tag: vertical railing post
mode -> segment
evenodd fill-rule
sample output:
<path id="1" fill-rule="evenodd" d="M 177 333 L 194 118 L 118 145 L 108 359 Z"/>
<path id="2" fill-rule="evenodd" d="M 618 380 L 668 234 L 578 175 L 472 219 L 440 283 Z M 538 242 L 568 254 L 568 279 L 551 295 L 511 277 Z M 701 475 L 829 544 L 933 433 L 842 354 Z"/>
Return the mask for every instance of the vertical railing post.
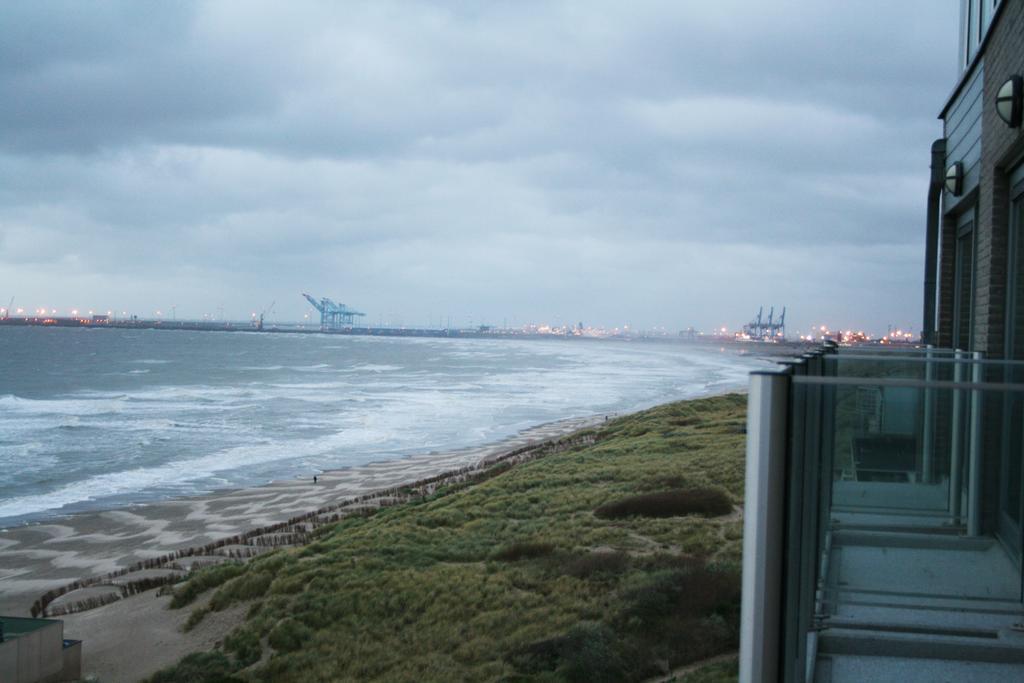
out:
<path id="1" fill-rule="evenodd" d="M 814 458 L 807 457 L 807 448 L 812 445 L 808 438 L 809 422 L 809 391 L 805 390 L 791 395 L 786 403 L 788 416 L 786 422 L 787 436 L 785 461 L 784 488 L 788 492 L 783 509 L 783 536 L 785 545 L 783 549 L 780 602 L 796 614 L 798 618 L 788 619 L 780 626 L 779 671 L 781 678 L 789 683 L 801 683 L 802 665 L 806 658 L 806 643 L 807 623 L 802 623 L 802 618 L 813 616 L 812 601 L 806 598 L 803 579 L 806 575 L 804 553 L 796 551 L 806 547 L 807 516 L 805 512 L 806 501 L 804 493 L 807 464 Z M 812 368 L 818 356 L 814 354 L 805 354 L 795 361 L 785 361 L 779 365 L 788 366 L 791 378 L 816 374 Z"/>
<path id="2" fill-rule="evenodd" d="M 785 485 L 785 463 L 790 377 L 782 373 L 756 372 L 751 374 L 748 401 L 743 557 L 742 600 L 740 634 L 740 683 L 774 683 L 778 681 L 781 621 L 782 555 Z"/>
<path id="3" fill-rule="evenodd" d="M 981 448 L 982 428 L 981 419 L 982 391 L 974 387 L 971 391 L 970 414 L 970 435 L 968 459 L 968 485 L 969 493 L 967 535 L 972 536 L 981 536 Z M 974 351 L 973 355 L 972 380 L 975 384 L 980 384 L 983 380 L 983 366 L 981 362 L 982 354 Z"/>
<path id="4" fill-rule="evenodd" d="M 818 547 L 823 548 L 825 536 L 828 532 L 831 516 L 833 489 L 835 484 L 836 398 L 837 387 L 826 385 L 821 388 L 822 395 L 820 424 L 821 428 L 820 442 L 822 483 L 821 488 L 818 513 L 820 522 Z M 836 376 L 840 374 L 838 366 L 835 362 L 824 365 L 823 376 Z"/>
<path id="5" fill-rule="evenodd" d="M 933 483 L 935 475 L 934 461 L 935 457 L 933 420 L 935 408 L 935 390 L 929 387 L 924 389 L 922 455 L 923 460 L 922 471 L 922 479 L 925 484 Z M 933 361 L 933 346 L 929 345 L 926 352 L 925 375 L 925 381 L 931 384 L 935 379 L 935 365 Z"/>
<path id="6" fill-rule="evenodd" d="M 964 390 L 954 387 L 952 401 L 951 438 L 951 453 L 949 503 L 951 519 L 954 524 L 959 524 L 963 522 L 962 516 L 963 486 L 962 482 L 963 462 L 963 454 L 966 430 L 964 423 Z M 957 384 L 965 382 L 966 378 L 964 358 L 965 353 L 957 349 L 955 353 L 954 374 L 953 381 Z"/>
<path id="7" fill-rule="evenodd" d="M 814 626 L 819 616 L 816 599 L 817 584 L 816 579 L 820 558 L 819 554 L 818 531 L 821 520 L 818 515 L 818 504 L 821 496 L 822 434 L 822 386 L 806 385 L 801 391 L 804 395 L 802 477 L 799 508 L 803 519 L 801 524 L 802 532 L 798 554 L 799 567 L 798 580 L 799 588 L 796 619 L 786 619 L 797 623 L 797 669 L 793 671 L 792 682 L 803 683 L 813 680 L 813 670 L 817 647 L 816 632 Z M 807 374 L 817 377 L 824 376 L 825 360 L 822 354 L 818 353 L 807 364 Z M 786 554 L 794 552 L 795 548 L 787 542 L 785 548 Z M 787 608 L 794 603 L 787 600 Z"/>

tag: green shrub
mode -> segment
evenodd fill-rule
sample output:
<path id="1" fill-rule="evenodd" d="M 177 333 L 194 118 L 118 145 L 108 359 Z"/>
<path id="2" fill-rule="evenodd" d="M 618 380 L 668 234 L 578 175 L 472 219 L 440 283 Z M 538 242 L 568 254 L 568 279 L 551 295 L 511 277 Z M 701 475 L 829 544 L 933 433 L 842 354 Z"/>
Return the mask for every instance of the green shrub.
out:
<path id="1" fill-rule="evenodd" d="M 197 626 L 210 611 L 208 607 L 201 607 L 193 610 L 183 626 L 183 631 L 188 632 Z"/>
<path id="2" fill-rule="evenodd" d="M 302 591 L 306 582 L 306 577 L 301 573 L 295 573 L 276 577 L 270 587 L 271 593 L 279 595 L 286 595 L 298 593 Z"/>
<path id="3" fill-rule="evenodd" d="M 173 596 L 169 605 L 173 610 L 187 605 L 194 601 L 198 596 L 207 590 L 221 585 L 227 581 L 242 574 L 245 570 L 244 566 L 238 563 L 226 563 L 203 568 L 191 573 L 186 583 L 173 591 Z"/>
<path id="4" fill-rule="evenodd" d="M 655 571 L 645 577 L 642 583 L 624 592 L 622 599 L 625 606 L 620 615 L 620 619 L 625 620 L 631 628 L 643 630 L 657 629 L 665 618 L 698 618 L 717 613 L 732 615 L 738 606 L 740 598 L 740 577 L 732 572 L 703 567 L 688 569 L 675 569 Z"/>
<path id="5" fill-rule="evenodd" d="M 304 642 L 312 637 L 313 632 L 310 628 L 301 623 L 289 618 L 278 623 L 271 631 L 268 638 L 269 645 L 278 651 L 287 652 L 299 649 Z"/>
<path id="6" fill-rule="evenodd" d="M 732 503 L 728 495 L 720 489 L 693 488 L 642 494 L 604 504 L 595 510 L 595 515 L 600 518 L 615 519 L 636 516 L 660 518 L 696 514 L 708 517 L 724 516 L 732 511 Z"/>
<path id="7" fill-rule="evenodd" d="M 240 666 L 244 668 L 258 661 L 262 654 L 262 650 L 259 635 L 250 625 L 246 624 L 234 630 L 224 641 L 224 649 L 234 654 Z"/>
<path id="8" fill-rule="evenodd" d="M 630 562 L 629 554 L 619 551 L 613 552 L 593 552 L 570 560 L 564 567 L 564 573 L 577 578 L 584 579 L 596 576 L 621 574 L 629 568 Z"/>
<path id="9" fill-rule="evenodd" d="M 236 665 L 223 652 L 217 651 L 201 653 L 195 653 L 188 655 L 175 665 L 163 669 L 155 674 L 149 679 L 149 683 L 226 683 L 240 680 L 230 676 L 236 669 Z"/>
<path id="10" fill-rule="evenodd" d="M 244 573 L 225 585 L 216 592 L 209 602 L 212 610 L 219 611 L 229 606 L 234 602 L 264 597 L 274 578 L 271 574 L 264 572 L 254 572 L 250 566 L 250 571 Z"/>
<path id="11" fill-rule="evenodd" d="M 552 543 L 536 542 L 514 542 L 497 550 L 492 554 L 491 559 L 504 562 L 513 562 L 526 559 L 532 559 L 549 555 L 554 552 L 555 547 Z"/>
<path id="12" fill-rule="evenodd" d="M 644 492 L 655 491 L 660 491 L 676 489 L 685 489 L 692 488 L 692 483 L 687 477 L 677 474 L 669 474 L 665 475 L 661 475 L 647 479 L 640 484 L 638 488 Z"/>
<path id="13" fill-rule="evenodd" d="M 638 672 L 631 667 L 629 659 L 623 651 L 625 643 L 608 625 L 598 622 L 580 622 L 570 629 L 563 642 L 561 655 L 562 663 L 559 669 L 566 679 L 574 683 L 615 683 L 632 678 Z"/>
<path id="14" fill-rule="evenodd" d="M 560 637 L 546 639 L 525 645 L 510 652 L 506 657 L 506 661 L 519 671 L 528 674 L 535 674 L 556 669 L 559 663 L 562 646 L 564 642 L 564 637 Z"/>
<path id="15" fill-rule="evenodd" d="M 738 659 L 732 659 L 725 662 L 719 662 L 701 667 L 687 676 L 685 680 L 686 683 L 736 683 L 739 673 Z"/>
<path id="16" fill-rule="evenodd" d="M 607 624 L 593 621 L 583 621 L 574 625 L 563 635 L 534 642 L 515 650 L 505 659 L 521 673 L 533 676 L 542 676 L 546 673 L 557 671 L 563 680 L 584 683 L 597 683 L 633 680 L 640 671 L 636 670 L 637 663 L 628 652 L 629 644 Z"/>

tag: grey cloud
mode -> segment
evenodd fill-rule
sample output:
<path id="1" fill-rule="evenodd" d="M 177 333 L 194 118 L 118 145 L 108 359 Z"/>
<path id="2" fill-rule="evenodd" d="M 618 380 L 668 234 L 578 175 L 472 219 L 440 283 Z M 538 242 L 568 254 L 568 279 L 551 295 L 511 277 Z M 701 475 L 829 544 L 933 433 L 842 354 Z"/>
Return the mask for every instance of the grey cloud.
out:
<path id="1" fill-rule="evenodd" d="M 952 2 L 722 2 L 403 3 L 10 3 L 0 8 L 0 99 L 0 290 L 53 301 L 76 297 L 144 310 L 175 303 L 196 315 L 209 309 L 208 295 L 241 311 L 308 288 L 348 300 L 354 306 L 422 323 L 423 313 L 542 319 L 562 315 L 591 322 L 703 326 L 741 320 L 764 299 L 789 300 L 795 321 L 846 316 L 849 324 L 912 323 L 917 317 L 928 144 L 941 132 L 934 117 L 953 80 L 956 12 Z M 290 318 L 305 313 L 298 297 L 277 309 Z M 839 265 L 853 269 L 847 288 L 835 284 Z M 905 290 L 905 300 L 870 294 Z M 884 299 L 873 312 L 862 303 Z"/>

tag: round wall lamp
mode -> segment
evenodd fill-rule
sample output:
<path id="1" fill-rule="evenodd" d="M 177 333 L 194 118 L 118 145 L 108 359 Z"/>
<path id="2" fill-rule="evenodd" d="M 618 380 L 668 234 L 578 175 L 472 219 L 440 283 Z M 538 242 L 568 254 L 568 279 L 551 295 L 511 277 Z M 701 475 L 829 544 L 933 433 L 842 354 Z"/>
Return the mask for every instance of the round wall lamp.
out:
<path id="1" fill-rule="evenodd" d="M 963 188 L 963 166 L 962 162 L 955 162 L 946 169 L 945 176 L 945 189 L 954 196 L 960 196 Z"/>
<path id="2" fill-rule="evenodd" d="M 1022 122 L 1022 113 L 1024 113 L 1024 79 L 1019 75 L 1014 75 L 1001 86 L 997 93 L 995 102 L 997 115 L 1012 128 L 1020 127 Z"/>

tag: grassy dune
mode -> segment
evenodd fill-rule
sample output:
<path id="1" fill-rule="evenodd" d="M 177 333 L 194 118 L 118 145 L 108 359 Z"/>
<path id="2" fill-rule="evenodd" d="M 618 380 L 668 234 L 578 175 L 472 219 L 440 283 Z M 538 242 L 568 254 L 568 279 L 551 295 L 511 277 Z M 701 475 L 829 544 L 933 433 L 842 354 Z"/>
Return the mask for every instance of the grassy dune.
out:
<path id="1" fill-rule="evenodd" d="M 424 500 L 342 520 L 305 548 L 260 557 L 242 568 L 213 567 L 177 589 L 184 604 L 202 588 L 216 591 L 208 605 L 191 616 L 194 624 L 208 609 L 219 610 L 245 600 L 250 606 L 246 621 L 224 639 L 222 649 L 190 657 L 153 677 L 153 681 L 624 681 L 645 679 L 736 648 L 742 530 L 739 515 L 729 508 L 742 502 L 745 397 L 732 395 L 666 405 L 607 423 L 594 444 L 495 472 L 482 483 L 444 490 Z M 718 666 L 700 674 L 700 680 L 727 680 L 730 668 Z"/>

